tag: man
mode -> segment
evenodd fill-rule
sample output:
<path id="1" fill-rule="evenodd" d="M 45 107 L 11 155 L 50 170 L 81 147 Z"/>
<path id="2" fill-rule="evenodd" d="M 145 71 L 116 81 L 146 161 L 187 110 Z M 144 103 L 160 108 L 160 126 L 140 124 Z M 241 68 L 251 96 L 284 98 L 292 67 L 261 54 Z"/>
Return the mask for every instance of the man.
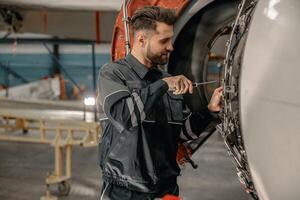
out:
<path id="1" fill-rule="evenodd" d="M 183 112 L 183 101 L 182 94 L 193 92 L 192 82 L 182 75 L 172 76 L 158 69 L 157 66 L 167 64 L 172 49 L 173 25 L 176 18 L 175 11 L 152 6 L 137 10 L 131 20 L 132 29 L 134 34 L 134 41 L 131 53 L 124 59 L 110 63 L 102 67 L 99 73 L 99 91 L 98 104 L 102 106 L 106 117 L 101 120 L 103 131 L 101 147 L 100 160 L 104 182 L 101 195 L 101 199 L 125 200 L 130 199 L 153 199 L 162 197 L 166 194 L 178 195 L 177 177 L 180 171 L 176 161 L 177 146 L 178 142 L 195 138 L 205 129 L 212 119 L 210 111 L 216 112 L 220 110 L 221 87 L 216 90 L 207 108 L 199 112 L 191 114 Z"/>

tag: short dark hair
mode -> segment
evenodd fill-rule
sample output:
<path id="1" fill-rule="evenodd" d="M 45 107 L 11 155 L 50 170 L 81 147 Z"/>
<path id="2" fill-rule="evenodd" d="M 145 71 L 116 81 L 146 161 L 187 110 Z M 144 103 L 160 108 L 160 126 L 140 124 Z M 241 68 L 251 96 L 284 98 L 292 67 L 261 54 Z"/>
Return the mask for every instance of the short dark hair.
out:
<path id="1" fill-rule="evenodd" d="M 140 30 L 156 30 L 156 22 L 160 22 L 165 23 L 169 25 L 173 25 L 175 23 L 176 19 L 176 13 L 174 9 L 169 9 L 156 6 L 147 6 L 136 10 L 130 21 L 131 21 L 131 23 L 132 29 L 134 33 Z"/>

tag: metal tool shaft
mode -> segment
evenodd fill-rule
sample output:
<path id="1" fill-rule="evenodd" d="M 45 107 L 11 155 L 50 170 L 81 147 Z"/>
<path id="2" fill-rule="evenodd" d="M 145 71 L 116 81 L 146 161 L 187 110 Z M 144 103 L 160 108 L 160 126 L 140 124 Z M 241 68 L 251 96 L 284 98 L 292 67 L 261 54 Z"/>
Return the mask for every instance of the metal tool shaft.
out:
<path id="1" fill-rule="evenodd" d="M 218 82 L 215 80 L 214 81 L 200 82 L 196 82 L 192 84 L 193 87 L 197 87 L 197 86 L 210 84 Z"/>

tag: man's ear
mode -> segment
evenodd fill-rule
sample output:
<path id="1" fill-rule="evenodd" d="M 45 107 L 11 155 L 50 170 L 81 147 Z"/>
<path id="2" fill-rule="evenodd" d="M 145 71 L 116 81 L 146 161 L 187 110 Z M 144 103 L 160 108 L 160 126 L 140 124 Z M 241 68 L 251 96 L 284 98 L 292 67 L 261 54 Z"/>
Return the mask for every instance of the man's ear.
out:
<path id="1" fill-rule="evenodd" d="M 138 32 L 136 36 L 137 38 L 137 42 L 139 46 L 144 48 L 146 46 L 147 40 L 147 36 L 144 31 L 139 31 L 141 32 Z"/>

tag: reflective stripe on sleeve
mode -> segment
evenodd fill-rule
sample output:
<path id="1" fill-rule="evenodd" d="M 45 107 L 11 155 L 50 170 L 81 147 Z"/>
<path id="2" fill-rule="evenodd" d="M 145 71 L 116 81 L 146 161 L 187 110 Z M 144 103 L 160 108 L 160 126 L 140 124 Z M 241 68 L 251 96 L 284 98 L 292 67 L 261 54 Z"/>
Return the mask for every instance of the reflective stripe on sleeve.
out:
<path id="1" fill-rule="evenodd" d="M 190 119 L 187 119 L 184 124 L 185 125 L 186 133 L 191 137 L 194 139 L 196 139 L 198 136 L 193 132 L 191 128 Z"/>
<path id="2" fill-rule="evenodd" d="M 137 93 L 133 92 L 135 93 L 132 93 L 132 95 L 134 98 L 134 100 L 139 110 L 141 118 L 141 122 L 142 121 L 146 118 L 146 115 L 144 111 L 144 105 L 140 97 Z"/>
<path id="3" fill-rule="evenodd" d="M 129 110 L 132 126 L 133 127 L 134 127 L 138 125 L 137 120 L 136 113 L 135 115 L 134 109 L 134 105 L 131 97 L 130 97 L 126 99 L 126 102 Z"/>
<path id="4" fill-rule="evenodd" d="M 181 139 L 185 141 L 189 140 L 184 134 L 182 129 L 179 136 L 180 138 Z"/>

